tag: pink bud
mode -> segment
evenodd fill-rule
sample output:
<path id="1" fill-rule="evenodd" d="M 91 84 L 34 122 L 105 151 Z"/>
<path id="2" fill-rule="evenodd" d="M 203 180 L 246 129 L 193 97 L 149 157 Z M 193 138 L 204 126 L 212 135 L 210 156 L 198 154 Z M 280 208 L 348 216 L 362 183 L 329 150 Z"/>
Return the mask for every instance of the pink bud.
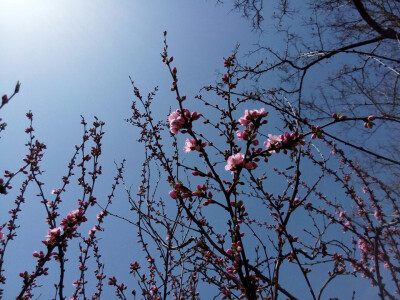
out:
<path id="1" fill-rule="evenodd" d="M 8 97 L 5 93 L 2 97 L 2 104 L 6 104 L 8 101 Z"/>
<path id="2" fill-rule="evenodd" d="M 169 193 L 170 197 L 173 199 L 177 199 L 177 195 L 178 197 L 176 190 L 171 190 Z"/>

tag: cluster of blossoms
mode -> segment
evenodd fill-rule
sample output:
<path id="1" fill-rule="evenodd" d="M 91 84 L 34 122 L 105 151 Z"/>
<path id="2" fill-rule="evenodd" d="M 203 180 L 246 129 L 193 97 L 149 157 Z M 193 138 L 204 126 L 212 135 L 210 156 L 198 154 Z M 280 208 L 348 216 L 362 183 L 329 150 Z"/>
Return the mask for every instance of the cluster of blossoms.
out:
<path id="1" fill-rule="evenodd" d="M 47 236 L 46 234 L 46 240 L 42 242 L 45 243 L 43 244 L 50 246 L 54 246 L 56 245 L 58 240 L 61 235 L 61 227 L 55 227 L 57 228 L 49 229 Z"/>
<path id="2" fill-rule="evenodd" d="M 243 153 L 237 153 L 237 154 L 230 156 L 227 161 L 227 165 L 225 166 L 225 170 L 230 171 L 232 171 L 232 173 L 239 168 L 243 167 L 249 170 L 253 170 L 253 169 L 257 168 L 257 164 L 255 162 L 251 161 L 247 162 L 245 161 L 245 157 Z"/>
<path id="3" fill-rule="evenodd" d="M 233 255 L 234 253 L 241 252 L 243 250 L 241 245 L 241 241 L 237 241 L 236 243 L 232 243 L 230 248 L 227 249 L 226 252 L 228 255 Z"/>
<path id="4" fill-rule="evenodd" d="M 183 128 L 190 128 L 192 123 L 192 121 L 199 119 L 201 115 L 196 112 L 190 112 L 189 110 L 185 109 L 182 111 L 178 109 L 174 112 L 173 112 L 169 115 L 168 120 L 170 128 L 171 133 L 176 134 Z"/>
<path id="5" fill-rule="evenodd" d="M 279 153 L 282 146 L 282 140 L 281 136 L 277 135 L 268 134 L 268 139 L 265 143 L 264 141 L 264 146 L 265 146 L 267 150 L 271 150 L 270 153 Z M 273 150 L 274 149 L 276 150 Z"/>
<path id="6" fill-rule="evenodd" d="M 197 143 L 195 139 L 188 139 L 190 138 L 186 139 L 185 144 L 184 151 L 187 153 L 191 152 L 193 150 L 199 151 L 207 145 L 207 143 L 200 140 Z"/>
<path id="7" fill-rule="evenodd" d="M 213 199 L 212 201 L 213 196 L 211 191 L 208 191 L 208 194 L 207 192 L 207 188 L 205 184 L 201 185 L 203 186 L 197 185 L 197 189 L 193 192 L 192 191 L 192 196 L 205 199 L 205 202 L 203 202 L 203 206 L 207 206 L 212 203 Z"/>
<path id="8" fill-rule="evenodd" d="M 61 193 L 62 190 L 60 189 L 53 189 L 51 192 L 51 194 L 57 194 Z"/>
<path id="9" fill-rule="evenodd" d="M 242 131 L 238 130 L 236 133 L 238 140 L 243 140 L 250 141 L 253 145 L 257 146 L 260 142 L 256 139 L 257 135 L 257 130 L 262 124 L 266 124 L 268 120 L 261 120 L 269 114 L 262 108 L 258 110 L 245 110 L 244 114 L 238 121 L 241 126 L 247 127 Z M 304 136 L 297 131 L 290 133 L 286 132 L 282 135 L 276 135 L 268 134 L 268 140 L 263 144 L 269 152 L 266 154 L 273 153 L 279 153 L 281 148 L 285 154 L 289 150 L 297 151 L 296 146 L 305 144 L 303 137 Z M 237 154 L 230 156 L 227 161 L 227 165 L 225 166 L 225 170 L 233 172 L 239 168 L 244 168 L 251 170 L 257 168 L 257 164 L 254 162 L 260 160 L 256 158 L 250 161 L 246 161 L 245 155 L 241 153 L 237 153 Z M 261 152 L 261 149 L 257 151 Z"/>
<path id="10" fill-rule="evenodd" d="M 53 228 L 48 230 L 48 234 L 46 236 L 46 240 L 43 241 L 44 244 L 48 246 L 56 246 L 61 235 L 62 230 L 65 238 L 69 238 L 76 237 L 75 231 L 76 231 L 78 226 L 84 222 L 88 220 L 84 215 L 85 211 L 81 208 L 68 213 L 67 217 L 62 220 L 60 225 L 64 228 L 59 227 Z"/>
<path id="11" fill-rule="evenodd" d="M 178 183 L 174 185 L 174 189 L 169 192 L 169 194 L 172 199 L 176 199 L 180 196 L 183 198 L 189 198 L 187 197 L 191 196 L 191 192 L 186 188 L 184 187 L 182 183 Z"/>
<path id="12" fill-rule="evenodd" d="M 61 225 L 63 226 L 63 230 L 67 238 L 71 238 L 79 225 L 84 222 L 88 220 L 87 219 L 84 215 L 84 210 L 81 208 L 70 212 L 67 216 L 67 217 L 62 220 Z"/>
<path id="13" fill-rule="evenodd" d="M 257 110 L 245 110 L 244 115 L 238 119 L 239 125 L 246 127 L 243 131 L 238 130 L 236 133 L 238 140 L 247 140 L 257 147 L 258 143 L 256 130 L 263 124 L 267 124 L 268 120 L 261 120 L 268 115 L 264 108 L 261 108 Z M 305 144 L 303 137 L 304 136 L 297 131 L 290 133 L 286 132 L 282 135 L 276 135 L 268 134 L 268 140 L 263 144 L 270 153 L 279 153 L 280 149 L 283 149 L 283 153 L 287 153 L 287 149 L 296 151 L 296 146 Z M 191 112 L 185 108 L 183 111 L 177 110 L 169 115 L 168 119 L 171 132 L 176 135 L 181 128 L 190 128 L 192 121 L 198 119 L 201 115 L 196 112 L 189 113 Z M 237 153 L 229 157 L 228 158 L 225 170 L 233 172 L 239 168 L 245 168 L 249 170 L 257 169 L 256 161 L 260 160 L 256 158 L 247 162 L 243 153 Z M 185 142 L 184 152 L 188 153 L 194 150 L 200 151 L 202 147 L 206 147 L 206 143 L 188 138 Z M 170 191 L 170 196 L 175 199 L 176 199 L 179 193 L 177 189 Z M 315 132 L 315 136 L 321 137 L 321 134 Z"/>
<path id="14" fill-rule="evenodd" d="M 271 152 L 279 153 L 280 148 L 284 150 L 282 151 L 286 154 L 288 149 L 290 150 L 297 151 L 296 147 L 300 145 L 301 146 L 305 145 L 305 142 L 302 135 L 297 130 L 292 133 L 285 132 L 284 134 L 279 136 L 278 135 L 274 135 L 268 134 L 268 139 L 265 143 L 264 141 L 264 146 Z"/>
<path id="15" fill-rule="evenodd" d="M 262 108 L 258 110 L 253 110 L 249 111 L 246 109 L 243 117 L 239 118 L 239 122 L 241 125 L 246 127 L 247 126 L 251 123 L 256 124 L 264 117 L 265 117 L 269 114 L 266 112 L 265 112 L 264 108 Z M 261 123 L 263 124 L 267 124 L 267 120 L 265 120 Z"/>

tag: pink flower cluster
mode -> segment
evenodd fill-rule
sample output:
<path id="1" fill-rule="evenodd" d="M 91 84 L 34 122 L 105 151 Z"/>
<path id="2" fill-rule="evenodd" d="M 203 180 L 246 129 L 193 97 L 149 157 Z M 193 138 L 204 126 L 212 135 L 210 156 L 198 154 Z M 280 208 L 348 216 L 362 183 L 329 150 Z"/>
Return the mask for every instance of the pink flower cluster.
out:
<path id="1" fill-rule="evenodd" d="M 67 216 L 67 217 L 63 219 L 60 225 L 62 225 L 66 237 L 71 238 L 79 225 L 84 222 L 88 220 L 87 219 L 84 215 L 84 210 L 81 208 L 70 212 Z"/>
<path id="2" fill-rule="evenodd" d="M 240 153 L 238 153 L 234 155 L 229 157 L 227 161 L 227 165 L 225 166 L 225 170 L 229 171 L 229 170 L 233 172 L 238 167 L 244 167 L 245 163 L 244 156 L 244 154 Z"/>
<path id="3" fill-rule="evenodd" d="M 192 121 L 199 119 L 201 115 L 196 112 L 190 112 L 189 110 L 185 109 L 182 111 L 178 109 L 174 112 L 173 112 L 169 115 L 168 120 L 170 128 L 171 133 L 176 134 L 178 133 L 180 129 L 185 128 L 190 128 Z"/>
<path id="4" fill-rule="evenodd" d="M 235 253 L 240 252 L 243 250 L 242 247 L 241 241 L 237 241 L 236 243 L 232 243 L 230 248 L 227 249 L 226 252 L 228 255 L 231 255 Z"/>
<path id="5" fill-rule="evenodd" d="M 287 132 L 286 132 L 282 135 L 280 137 L 282 140 L 282 144 L 285 145 L 297 146 L 298 145 L 305 145 L 305 142 L 303 138 L 302 139 L 302 134 L 299 134 L 297 130 L 296 131 L 290 134 Z"/>
<path id="6" fill-rule="evenodd" d="M 249 170 L 252 170 L 258 167 L 256 163 L 252 161 L 248 162 L 245 162 L 245 157 L 243 153 L 237 153 L 237 154 L 230 156 L 227 161 L 227 165 L 225 166 L 225 170 L 230 171 L 232 171 L 232 173 L 239 167 L 244 167 Z"/>
<path id="7" fill-rule="evenodd" d="M 249 135 L 247 131 L 246 130 L 242 131 L 238 130 L 237 132 L 236 130 L 236 134 L 239 141 L 242 140 L 247 140 Z"/>
<path id="8" fill-rule="evenodd" d="M 265 146 L 267 150 L 275 149 L 277 150 L 273 150 L 269 152 L 271 153 L 279 153 L 280 151 L 279 147 L 280 149 L 282 146 L 282 140 L 281 136 L 277 135 L 268 134 L 268 139 L 265 143 L 264 141 L 264 146 Z"/>
<path id="9" fill-rule="evenodd" d="M 302 136 L 304 135 L 298 133 L 297 129 L 296 131 L 290 134 L 291 133 L 286 132 L 282 135 L 278 136 L 279 135 L 273 135 L 269 134 L 268 139 L 264 144 L 267 150 L 274 150 L 269 152 L 274 152 L 279 153 L 279 148 L 283 149 L 283 153 L 287 153 L 287 149 L 296 150 L 296 146 L 301 145 L 299 146 L 305 145 L 305 142 Z"/>
<path id="10" fill-rule="evenodd" d="M 184 151 L 187 153 L 191 152 L 193 150 L 199 151 L 204 147 L 208 144 L 205 142 L 202 143 L 200 139 L 197 144 L 195 139 L 188 139 L 190 138 L 186 139 L 185 144 Z"/>
<path id="11" fill-rule="evenodd" d="M 48 245 L 55 246 L 57 243 L 57 241 L 61 235 L 61 227 L 55 227 L 57 228 L 49 229 L 47 236 L 46 234 L 46 238 L 48 238 L 44 241 L 42 242 L 46 245 Z"/>
<path id="12" fill-rule="evenodd" d="M 185 187 L 184 187 L 182 183 L 178 183 L 172 186 L 175 188 L 169 192 L 169 196 L 173 199 L 177 199 L 179 196 L 183 198 L 187 198 L 191 196 L 191 191 L 190 191 Z"/>
<path id="13" fill-rule="evenodd" d="M 258 110 L 253 110 L 249 111 L 246 109 L 243 117 L 239 118 L 239 122 L 242 126 L 246 126 L 250 124 L 249 123 L 258 121 L 267 116 L 268 114 L 269 113 L 265 112 L 264 108 L 262 108 Z M 268 122 L 265 120 L 264 119 L 263 124 L 265 124 Z"/>

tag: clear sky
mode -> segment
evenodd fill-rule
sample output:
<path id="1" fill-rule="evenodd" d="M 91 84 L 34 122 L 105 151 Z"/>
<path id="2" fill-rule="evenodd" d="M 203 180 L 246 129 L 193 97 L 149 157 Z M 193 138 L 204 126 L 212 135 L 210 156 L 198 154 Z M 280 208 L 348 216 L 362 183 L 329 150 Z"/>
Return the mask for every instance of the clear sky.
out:
<path id="1" fill-rule="evenodd" d="M 280 43 L 267 33 L 261 36 L 251 30 L 249 23 L 238 14 L 230 11 L 230 6 L 217 6 L 213 0 L 203 1 L 174 0 L 164 1 L 137 0 L 133 1 L 55 0 L 0 0 L 0 93 L 11 94 L 18 79 L 22 82 L 21 91 L 1 112 L 1 116 L 8 124 L 6 131 L 2 133 L 0 142 L 1 170 L 16 170 L 27 150 L 23 147 L 27 139 L 24 129 L 29 125 L 24 113 L 33 110 L 36 137 L 47 144 L 48 148 L 43 162 L 45 189 L 49 195 L 52 189 L 58 187 L 74 149 L 74 144 L 79 144 L 82 133 L 80 114 L 90 122 L 95 115 L 106 122 L 103 163 L 105 172 L 96 195 L 107 195 L 110 190 L 111 181 L 115 174 L 114 161 L 120 162 L 123 158 L 127 159 L 127 177 L 134 186 L 139 179 L 137 175 L 142 156 L 141 147 L 134 144 L 139 134 L 123 120 L 130 116 L 130 107 L 133 95 L 129 79 L 130 74 L 144 95 L 156 85 L 160 87 L 155 115 L 165 119 L 170 107 L 176 110 L 175 95 L 169 91 L 171 79 L 159 56 L 163 46 L 163 31 L 168 30 L 169 53 L 173 55 L 179 72 L 180 85 L 190 100 L 202 86 L 213 83 L 220 78 L 219 72 L 223 72 L 223 58 L 231 54 L 237 43 L 241 45 L 239 54 L 243 57 L 261 37 L 264 43 Z M 44 213 L 32 190 L 32 196 L 28 199 L 20 219 L 19 237 L 10 247 L 6 256 L 7 282 L 5 298 L 13 296 L 20 285 L 19 272 L 26 269 L 31 270 L 34 262 L 32 252 L 43 248 L 41 241 L 47 232 L 44 222 Z M 106 273 L 110 276 L 121 274 L 123 282 L 129 283 L 127 277 L 129 262 L 136 260 L 130 251 L 137 248 L 134 231 L 121 231 L 121 224 L 114 220 L 106 222 L 106 232 L 119 233 L 104 238 Z M 5 220 L 13 199 L 9 197 L 0 203 L 0 224 Z M 62 211 L 67 212 L 76 207 L 76 196 L 71 192 Z M 122 214 L 129 208 L 121 193 L 121 199 L 114 204 L 113 209 Z M 48 299 L 47 290 L 40 289 L 43 299 Z M 121 264 L 111 263 L 117 256 Z M 105 295 L 113 296 L 114 292 L 109 289 Z M 71 259 L 71 264 L 77 263 Z"/>

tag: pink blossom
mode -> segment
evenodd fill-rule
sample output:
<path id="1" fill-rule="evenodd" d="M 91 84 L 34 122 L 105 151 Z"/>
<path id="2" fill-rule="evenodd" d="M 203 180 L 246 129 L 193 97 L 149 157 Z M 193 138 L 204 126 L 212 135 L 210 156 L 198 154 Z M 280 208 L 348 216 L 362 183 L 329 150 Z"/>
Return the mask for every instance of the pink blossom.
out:
<path id="1" fill-rule="evenodd" d="M 300 146 L 305 145 L 305 142 L 303 138 L 303 134 L 299 133 L 297 130 L 292 133 L 285 132 L 284 134 L 279 136 L 273 135 L 268 134 L 269 138 L 268 141 L 264 142 L 264 146 L 269 150 L 275 150 L 273 151 L 268 151 L 270 152 L 274 152 L 278 153 L 280 149 L 284 149 L 283 150 L 286 155 L 288 149 L 295 151 L 297 151 L 296 146 Z"/>
<path id="2" fill-rule="evenodd" d="M 242 131 L 238 130 L 237 132 L 236 130 L 236 134 L 239 141 L 243 139 L 243 140 L 247 140 L 248 138 L 248 133 L 246 131 Z"/>
<path id="3" fill-rule="evenodd" d="M 250 112 L 246 109 L 243 117 L 239 118 L 239 123 L 243 126 L 247 126 L 250 122 L 251 121 L 260 119 L 267 116 L 269 114 L 264 110 L 266 109 L 262 108 L 258 110 L 251 110 Z M 266 124 L 266 121 L 265 122 Z"/>
<path id="4" fill-rule="evenodd" d="M 246 117 L 247 117 L 248 113 L 247 114 L 247 109 L 245 112 L 245 116 L 240 118 L 239 119 L 239 123 L 243 126 L 247 126 L 249 122 Z"/>
<path id="5" fill-rule="evenodd" d="M 177 199 L 178 195 L 177 191 L 175 190 L 171 190 L 169 193 L 170 197 L 173 199 Z"/>
<path id="6" fill-rule="evenodd" d="M 99 230 L 99 226 L 98 225 L 94 225 L 94 227 L 90 230 L 89 231 L 89 235 L 92 239 L 93 238 L 97 230 Z"/>
<path id="7" fill-rule="evenodd" d="M 390 265 L 388 261 L 385 261 L 384 264 L 384 268 L 388 270 L 390 269 Z"/>
<path id="8" fill-rule="evenodd" d="M 351 225 L 351 221 L 349 219 L 344 225 L 344 227 L 342 229 L 343 232 L 345 232 L 349 229 Z"/>
<path id="9" fill-rule="evenodd" d="M 57 241 L 61 234 L 61 227 L 55 227 L 57 228 L 50 229 L 49 228 L 48 233 L 46 236 L 47 239 L 43 242 L 47 245 L 56 245 Z"/>
<path id="10" fill-rule="evenodd" d="M 64 230 L 68 227 L 74 228 L 82 223 L 87 221 L 87 219 L 84 215 L 84 210 L 82 209 L 77 209 L 68 213 L 67 217 L 63 219 L 60 225 L 64 226 Z"/>
<path id="11" fill-rule="evenodd" d="M 380 209 L 376 209 L 374 213 L 374 217 L 377 218 L 375 219 L 379 221 L 382 220 L 382 216 L 383 217 L 381 213 Z"/>
<path id="12" fill-rule="evenodd" d="M 168 117 L 169 124 L 171 133 L 176 134 L 178 133 L 180 129 L 190 127 L 192 121 L 199 119 L 201 115 L 196 112 L 192 112 L 192 114 L 189 110 L 185 109 L 183 110 L 183 114 L 179 109 L 174 112 L 171 113 Z"/>
<path id="13" fill-rule="evenodd" d="M 169 123 L 170 127 L 170 131 L 174 134 L 177 134 L 182 127 L 185 122 L 185 121 L 182 115 L 181 114 L 180 110 L 178 110 L 176 111 L 171 113 L 168 118 Z"/>
<path id="14" fill-rule="evenodd" d="M 101 221 L 104 217 L 105 215 L 106 217 L 106 213 L 103 209 L 98 215 L 97 213 L 97 220 Z"/>
<path id="15" fill-rule="evenodd" d="M 274 152 L 279 153 L 280 150 L 276 148 L 280 148 L 282 145 L 282 140 L 280 136 L 276 135 L 268 134 L 268 139 L 265 143 L 264 141 L 264 146 L 265 146 L 267 150 L 273 149 L 277 149 L 269 152 L 271 152 L 276 153 Z"/>
<path id="16" fill-rule="evenodd" d="M 187 153 L 191 152 L 193 150 L 199 151 L 204 147 L 208 144 L 205 142 L 202 143 L 201 140 L 198 140 L 197 144 L 195 139 L 191 139 L 187 138 L 185 144 L 184 151 Z"/>
<path id="17" fill-rule="evenodd" d="M 184 150 L 187 154 L 188 153 L 195 149 L 196 147 L 196 141 L 193 139 L 188 139 L 190 138 L 186 139 Z"/>
<path id="18" fill-rule="evenodd" d="M 59 194 L 61 191 L 61 189 L 53 189 L 51 192 L 51 194 Z"/>
<path id="19" fill-rule="evenodd" d="M 358 247 L 361 251 L 362 253 L 369 254 L 373 254 L 373 248 L 371 244 L 366 242 L 365 240 L 360 237 L 358 241 Z"/>
<path id="20" fill-rule="evenodd" d="M 0 232 L 0 239 L 1 241 L 4 237 L 5 233 L 4 232 Z M 0 231 L 2 229 L 1 225 L 0 227 Z"/>
<path id="21" fill-rule="evenodd" d="M 237 165 L 238 166 L 242 166 L 242 168 L 245 164 L 244 159 L 244 154 L 240 153 L 236 153 L 238 154 L 229 157 L 227 161 L 227 165 L 225 166 L 225 170 L 230 171 L 228 170 L 232 171 L 236 170 Z"/>

